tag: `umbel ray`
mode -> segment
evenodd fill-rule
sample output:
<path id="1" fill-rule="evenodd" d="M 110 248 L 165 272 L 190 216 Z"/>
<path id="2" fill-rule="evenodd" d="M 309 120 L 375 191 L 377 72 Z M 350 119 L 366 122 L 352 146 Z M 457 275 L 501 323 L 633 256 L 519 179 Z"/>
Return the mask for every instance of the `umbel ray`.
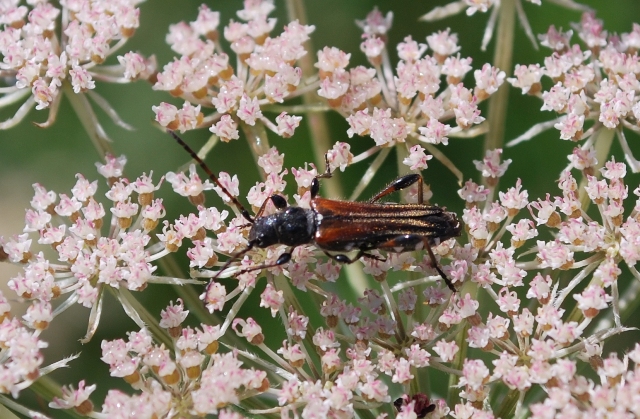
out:
<path id="1" fill-rule="evenodd" d="M 274 263 L 257 265 L 241 272 L 266 269 L 286 264 L 290 261 L 295 247 L 312 243 L 335 261 L 350 264 L 364 257 L 381 259 L 369 251 L 376 249 L 399 253 L 423 249 L 427 250 L 432 264 L 450 289 L 455 292 L 456 288 L 440 267 L 431 248 L 440 242 L 460 235 L 461 227 L 456 215 L 440 207 L 423 204 L 423 177 L 419 174 L 410 174 L 399 177 L 366 202 L 341 201 L 323 198 L 318 195 L 320 186 L 319 179 L 332 177 L 328 163 L 325 173 L 316 176 L 312 181 L 310 189 L 311 197 L 309 209 L 288 205 L 284 197 L 277 194 L 272 195 L 263 203 L 255 216 L 251 216 L 245 207 L 227 190 L 199 156 L 173 131 L 168 132 L 190 155 L 239 210 L 240 214 L 250 223 L 247 247 L 231 256 L 213 278 L 215 279 L 236 260 L 240 259 L 253 248 L 265 248 L 278 244 L 288 246 L 287 251 L 281 254 Z M 379 202 L 385 196 L 409 187 L 418 182 L 418 204 L 403 204 Z M 277 212 L 264 216 L 265 207 L 270 200 Z M 350 257 L 341 252 L 358 251 L 354 257 Z"/>

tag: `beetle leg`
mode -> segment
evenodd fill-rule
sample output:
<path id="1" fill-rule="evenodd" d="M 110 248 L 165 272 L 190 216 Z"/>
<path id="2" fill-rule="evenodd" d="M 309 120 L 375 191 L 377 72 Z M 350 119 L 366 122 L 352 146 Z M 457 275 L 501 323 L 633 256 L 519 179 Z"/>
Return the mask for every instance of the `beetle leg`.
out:
<path id="1" fill-rule="evenodd" d="M 292 252 L 294 248 L 292 248 L 285 252 L 281 254 L 275 262 L 271 264 L 264 264 L 251 267 L 240 271 L 237 275 L 257 270 L 269 269 L 274 267 L 283 265 L 287 263 L 291 260 L 292 256 Z"/>
<path id="2" fill-rule="evenodd" d="M 353 259 L 344 254 L 336 254 L 334 255 L 329 253 L 325 251 L 324 253 L 329 257 L 336 261 L 337 262 L 344 264 L 351 264 L 358 260 L 363 253 L 365 252 L 361 251 Z"/>
<path id="3" fill-rule="evenodd" d="M 265 199 L 255 216 L 256 219 L 262 217 L 262 215 L 264 212 L 269 199 Z"/>
<path id="4" fill-rule="evenodd" d="M 389 251 L 398 253 L 408 251 L 418 250 L 422 249 L 423 245 L 425 241 L 424 237 L 419 235 L 413 234 L 407 234 L 403 235 L 397 236 L 385 242 L 379 243 L 376 248 L 383 249 Z"/>
<path id="5" fill-rule="evenodd" d="M 382 262 L 384 262 L 388 259 L 385 257 L 379 256 L 372 254 L 367 253 L 363 253 L 362 256 L 363 257 L 373 259 Z"/>
<path id="6" fill-rule="evenodd" d="M 330 167 L 328 153 L 325 153 L 325 172 L 321 175 L 315 176 L 318 178 L 331 178 L 332 176 L 331 168 Z"/>
<path id="7" fill-rule="evenodd" d="M 311 195 L 311 199 L 315 198 L 318 194 L 320 186 L 319 179 L 331 178 L 333 174 L 332 174 L 328 159 L 328 154 L 325 154 L 325 173 L 318 175 L 316 175 L 312 181 L 310 189 Z"/>
<path id="8" fill-rule="evenodd" d="M 423 203 L 423 178 L 421 174 L 409 174 L 398 178 L 393 181 L 377 194 L 371 198 L 368 202 L 373 204 L 385 196 L 400 190 L 405 189 L 418 182 L 419 182 L 418 195 L 418 203 L 421 204 Z"/>
<path id="9" fill-rule="evenodd" d="M 424 237 L 417 235 L 401 235 L 385 242 L 379 244 L 377 248 L 397 252 L 401 252 L 413 250 L 419 250 L 420 244 L 424 243 L 430 258 L 431 263 L 445 282 L 448 288 L 455 292 L 456 292 L 456 288 L 451 281 L 442 270 L 428 242 Z"/>
<path id="10" fill-rule="evenodd" d="M 276 209 L 281 210 L 287 207 L 288 205 L 284 197 L 278 194 L 274 194 L 264 201 L 255 216 L 255 219 L 262 217 L 267 205 L 270 200 L 276 208 Z"/>
<path id="11" fill-rule="evenodd" d="M 271 195 L 270 199 L 274 205 L 278 210 L 281 210 L 287 208 L 288 204 L 283 196 L 278 194 L 273 194 L 275 195 Z"/>
<path id="12" fill-rule="evenodd" d="M 355 262 L 359 260 L 360 258 L 364 257 L 374 259 L 380 261 L 386 261 L 386 258 L 381 257 L 373 254 L 368 253 L 364 250 L 359 250 L 355 257 L 350 258 L 346 255 L 342 254 L 331 254 L 325 251 L 324 253 L 329 257 L 336 261 L 340 263 L 346 264 L 350 264 Z"/>
<path id="13" fill-rule="evenodd" d="M 440 267 L 438 262 L 435 257 L 433 251 L 429 245 L 428 246 L 428 243 L 426 247 L 429 254 L 431 262 L 433 266 L 437 271 L 445 282 L 448 288 L 454 292 L 454 293 L 457 292 L 456 288 Z"/>
<path id="14" fill-rule="evenodd" d="M 230 256 L 228 260 L 224 263 L 217 273 L 214 276 L 207 286 L 205 295 L 208 295 L 210 288 L 214 282 L 221 274 L 226 269 L 230 266 L 232 262 L 243 257 L 243 255 L 250 251 L 254 247 L 255 243 L 249 242 L 248 246 L 244 249 L 237 253 Z"/>

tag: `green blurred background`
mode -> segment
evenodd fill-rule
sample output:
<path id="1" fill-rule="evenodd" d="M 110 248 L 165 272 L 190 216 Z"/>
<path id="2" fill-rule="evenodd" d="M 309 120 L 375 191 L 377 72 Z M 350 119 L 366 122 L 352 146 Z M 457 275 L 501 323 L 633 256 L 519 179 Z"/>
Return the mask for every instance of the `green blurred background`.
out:
<path id="1" fill-rule="evenodd" d="M 59 193 L 68 193 L 75 182 L 75 173 L 82 173 L 89 179 L 98 179 L 94 163 L 100 159 L 67 101 L 63 100 L 57 121 L 50 129 L 41 130 L 30 123 L 46 121 L 47 112 L 34 110 L 19 127 L 0 132 L 0 236 L 20 233 L 23 227 L 23 217 L 33 191 L 31 185 L 36 182 Z M 480 51 L 480 41 L 489 15 L 480 13 L 470 17 L 463 14 L 435 23 L 418 22 L 417 18 L 437 6 L 447 4 L 447 0 L 429 1 L 402 0 L 373 2 L 368 0 L 354 1 L 325 0 L 305 2 L 308 21 L 317 27 L 311 38 L 315 50 L 328 46 L 335 46 L 352 54 L 351 65 L 367 64 L 359 48 L 362 33 L 353 20 L 364 18 L 376 5 L 384 13 L 392 9 L 395 23 L 389 35 L 391 47 L 408 35 L 423 43 L 427 35 L 448 27 L 459 36 L 462 56 L 473 56 L 473 69 L 479 68 L 493 56 L 494 39 L 486 52 Z M 132 179 L 144 172 L 154 171 L 154 180 L 187 162 L 187 156 L 168 136 L 152 126 L 153 114 L 151 106 L 166 100 L 180 106 L 181 102 L 163 92 L 155 92 L 144 82 L 128 85 L 97 83 L 96 91 L 104 96 L 125 121 L 135 127 L 135 131 L 127 131 L 113 125 L 105 115 L 96 110 L 118 153 L 128 157 L 127 173 Z M 62 314 L 42 336 L 51 343 L 46 352 L 46 364 L 82 350 L 82 358 L 72 363 L 72 368 L 56 372 L 54 378 L 64 384 L 77 383 L 81 378 L 100 385 L 93 400 L 100 405 L 108 388 L 124 386 L 122 381 L 107 379 L 108 367 L 99 360 L 101 339 L 125 338 L 124 331 L 137 329 L 116 302 L 108 297 L 100 327 L 92 342 L 83 346 L 77 341 L 85 334 L 88 310 L 78 306 Z M 531 200 L 557 191 L 555 181 L 574 145 L 558 140 L 557 131 L 549 131 L 530 141 L 505 151 L 504 156 L 514 160 L 502 182 L 503 188 L 514 184 L 516 178 L 522 178 Z M 199 1 L 151 0 L 141 4 L 141 27 L 121 52 L 137 51 L 145 55 L 156 54 L 160 68 L 175 56 L 164 41 L 169 24 L 196 19 Z M 213 170 L 239 174 L 242 195 L 259 177 L 246 142 L 240 141 L 218 145 L 207 159 Z M 523 97 L 518 89 L 511 89 L 506 140 L 517 137 L 535 123 L 553 118 L 550 112 L 538 112 L 542 102 L 535 98 Z M 631 31 L 633 22 L 640 22 L 640 2 L 634 0 L 592 1 L 581 2 L 594 7 L 610 33 Z M 434 159 L 424 174 L 434 193 L 432 201 L 459 212 L 462 207 L 457 196 L 456 178 Z M 542 7 L 523 4 L 535 34 L 544 33 L 550 24 L 566 29 L 580 18 L 580 13 L 563 9 L 545 0 Z M 298 167 L 314 158 L 309 144 L 307 127 L 303 124 L 292 139 L 271 138 L 271 143 L 286 155 L 285 168 Z M 478 179 L 471 160 L 482 158 L 482 138 L 450 141 L 449 147 L 441 148 L 464 173 L 464 177 Z M 517 24 L 513 62 L 522 64 L 541 63 L 548 50 L 536 51 Z M 332 138 L 330 142 L 349 141 L 355 154 L 372 146 L 369 138 L 346 138 L 347 122 L 331 113 L 328 118 Z M 175 296 L 168 286 L 151 285 L 143 294 L 136 294 L 155 316 Z M 346 195 L 353 189 L 367 166 L 365 162 L 351 167 L 335 181 L 341 183 Z M 397 176 L 396 160 L 392 155 L 364 196 L 368 196 L 383 183 Z M 209 8 L 221 11 L 221 22 L 225 24 L 241 6 L 241 1 L 208 1 Z M 170 217 L 178 214 L 185 208 L 184 201 L 172 196 L 165 185 L 159 196 L 163 196 Z M 196 148 L 208 139 L 208 130 L 186 133 L 185 138 Z M 284 1 L 276 0 L 277 34 L 287 20 Z M 5 283 L 18 269 L 0 264 L 1 283 Z M 636 156 L 640 156 L 637 136 L 630 134 L 629 139 Z M 16 109 L 1 109 L 0 121 L 10 117 Z M 637 185 L 639 177 L 634 175 L 627 180 L 631 190 Z M 639 337 L 634 334 L 621 344 L 627 347 Z M 622 160 L 620 148 L 616 143 L 613 152 Z M 394 47 L 391 51 L 392 59 L 397 60 Z M 106 190 L 101 180 L 101 194 Z"/>

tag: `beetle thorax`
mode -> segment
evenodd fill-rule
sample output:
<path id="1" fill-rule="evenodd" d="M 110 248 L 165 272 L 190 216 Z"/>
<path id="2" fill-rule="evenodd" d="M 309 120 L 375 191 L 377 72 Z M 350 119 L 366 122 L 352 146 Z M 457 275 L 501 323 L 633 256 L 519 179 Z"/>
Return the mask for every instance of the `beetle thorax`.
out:
<path id="1" fill-rule="evenodd" d="M 315 223 L 315 213 L 311 210 L 298 207 L 287 207 L 286 209 L 277 212 L 273 214 L 257 218 L 251 228 L 249 235 L 249 241 L 255 244 L 256 247 L 263 248 L 276 244 L 283 244 L 292 247 L 312 243 L 316 228 Z"/>

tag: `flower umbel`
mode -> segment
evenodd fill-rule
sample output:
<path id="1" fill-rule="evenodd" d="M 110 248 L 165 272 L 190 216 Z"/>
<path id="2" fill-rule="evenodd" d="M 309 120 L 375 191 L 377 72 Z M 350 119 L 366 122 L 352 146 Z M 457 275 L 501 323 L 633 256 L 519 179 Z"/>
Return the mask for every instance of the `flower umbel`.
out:
<path id="1" fill-rule="evenodd" d="M 170 347 L 155 343 L 146 329 L 129 333 L 127 340 L 102 341 L 102 360 L 109 365 L 111 376 L 122 378 L 139 392 L 131 396 L 116 390 L 110 390 L 103 404 L 101 412 L 93 412 L 93 405 L 86 402 L 86 398 L 95 388 L 95 384 L 85 391 L 83 381 L 77 390 L 70 389 L 62 399 L 55 399 L 51 407 L 62 409 L 85 409 L 82 413 L 112 418 L 199 417 L 209 414 L 219 414 L 222 418 L 227 407 L 264 392 L 269 388 L 267 373 L 253 368 L 244 368 L 237 351 L 218 353 L 219 327 L 202 324 L 199 328 L 183 327 L 182 323 L 188 314 L 180 300 L 176 305 L 171 304 L 162 314 L 161 326 L 170 334 L 172 343 Z"/>
<path id="2" fill-rule="evenodd" d="M 467 16 L 472 16 L 477 13 L 487 13 L 491 8 L 491 15 L 486 26 L 482 39 L 481 49 L 485 50 L 493 37 L 496 20 L 500 20 L 505 19 L 504 6 L 500 7 L 502 2 L 494 0 L 456 0 L 444 6 L 436 7 L 431 11 L 420 17 L 420 19 L 429 22 L 439 20 L 461 12 L 464 10 Z M 526 14 L 520 0 L 518 0 L 517 15 L 519 21 L 527 36 L 535 48 L 537 48 L 537 44 Z M 555 3 L 565 8 L 569 9 L 586 11 L 590 8 L 573 0 L 550 0 L 549 3 Z M 542 0 L 525 0 L 540 7 Z M 508 9 L 512 9 L 511 5 Z"/>
<path id="3" fill-rule="evenodd" d="M 121 83 L 141 79 L 147 79 L 155 73 L 155 61 L 132 51 L 118 57 L 119 65 L 104 65 L 105 61 L 125 44 L 139 26 L 139 10 L 136 6 L 141 0 L 82 0 L 63 3 L 59 6 L 47 1 L 28 2 L 30 6 L 20 5 L 18 1 L 5 1 L 0 6 L 0 41 L 1 73 L 7 86 L 0 89 L 1 107 L 24 101 L 14 116 L 0 124 L 0 129 L 8 129 L 20 123 L 34 106 L 37 110 L 50 109 L 47 121 L 37 125 L 44 128 L 52 125 L 55 120 L 63 94 L 68 97 L 98 149 L 104 152 L 109 149 L 106 135 L 93 112 L 88 97 L 102 108 L 121 126 L 128 127 L 102 97 L 93 91 L 96 81 Z"/>
<path id="4" fill-rule="evenodd" d="M 162 183 L 154 184 L 151 175 L 144 174 L 132 182 L 121 176 L 126 159 L 107 156 L 107 164 L 98 164 L 98 171 L 107 178 L 110 188 L 106 195 L 110 206 L 109 215 L 96 196 L 98 182 L 88 180 L 79 173 L 70 196 L 49 191 L 39 184 L 34 184 L 35 194 L 31 202 L 32 208 L 26 211 L 24 234 L 0 238 L 0 245 L 7 261 L 23 267 L 23 272 L 12 278 L 7 284 L 19 297 L 32 301 L 34 309 L 26 319 L 33 328 L 43 331 L 55 316 L 76 303 L 91 308 L 92 312 L 84 341 L 88 341 L 96 330 L 102 311 L 102 300 L 107 289 L 113 291 L 130 314 L 137 312 L 128 302 L 130 295 L 123 290 L 142 291 L 150 283 L 187 283 L 191 281 L 157 276 L 152 262 L 169 253 L 167 245 L 151 243 L 151 233 L 166 214 L 161 200 L 152 196 Z M 50 257 L 32 248 L 32 233 L 38 234 L 37 244 L 52 246 L 55 256 Z M 53 311 L 50 303 L 63 298 L 64 302 Z M 137 202 L 132 199 L 137 193 Z M 133 318 L 141 324 L 140 318 Z"/>
<path id="5" fill-rule="evenodd" d="M 479 135 L 482 131 L 478 126 L 486 119 L 480 115 L 479 104 L 493 94 L 504 81 L 505 73 L 487 63 L 473 73 L 476 85 L 473 89 L 465 87 L 462 81 L 472 68 L 470 58 L 460 56 L 457 35 L 447 30 L 432 34 L 426 38 L 427 44 L 419 43 L 408 36 L 396 47 L 399 60 L 395 70 L 392 66 L 388 47 L 387 34 L 391 27 L 392 17 L 391 12 L 384 18 L 376 8 L 359 25 L 364 31 L 361 49 L 372 68 L 361 66 L 348 69 L 351 55 L 336 48 L 325 48 L 319 52 L 316 66 L 319 70 L 320 84 L 318 95 L 326 99 L 331 108 L 340 113 L 350 125 L 347 135 L 369 136 L 376 143 L 373 147 L 354 158 L 354 163 L 362 160 L 385 148 L 397 145 L 398 153 L 409 156 L 402 161 L 413 170 L 427 168 L 427 162 L 433 155 L 457 175 L 461 176 L 460 172 L 448 158 L 434 146 L 440 144 L 447 145 L 449 137 Z M 374 165 L 380 164 L 389 153 L 381 153 Z M 449 125 L 450 120 L 456 121 L 454 126 Z M 426 156 L 425 149 L 431 154 Z"/>
<path id="6" fill-rule="evenodd" d="M 636 75 L 638 67 L 637 51 L 640 46 L 639 38 L 640 27 L 636 24 L 631 32 L 620 34 L 608 34 L 602 21 L 596 19 L 595 14 L 591 12 L 583 15 L 580 23 L 573 26 L 584 46 L 570 43 L 574 30 L 563 32 L 552 26 L 547 33 L 540 36 L 543 45 L 552 49 L 552 54 L 545 59 L 544 64 L 517 65 L 514 73 L 515 77 L 507 80 L 513 85 L 522 89 L 523 93 L 536 96 L 543 100 L 541 110 L 552 111 L 561 115 L 556 119 L 536 125 L 510 143 L 510 146 L 529 139 L 546 129 L 555 127 L 563 140 L 584 141 L 581 146 L 576 148 L 570 160 L 573 167 L 583 170 L 587 169 L 586 174 L 593 175 L 593 158 L 589 157 L 596 150 L 602 150 L 602 155 L 608 155 L 612 137 L 617 137 L 629 167 L 635 173 L 640 171 L 640 163 L 633 154 L 626 137 L 625 130 L 637 133 L 640 116 L 640 104 L 637 93 L 639 86 Z M 554 84 L 549 90 L 542 90 L 540 82 L 542 75 L 550 78 Z"/>
<path id="7" fill-rule="evenodd" d="M 18 397 L 19 393 L 47 374 L 59 368 L 68 367 L 68 362 L 78 357 L 75 355 L 47 366 L 43 366 L 44 360 L 43 349 L 48 347 L 48 343 L 40 338 L 42 324 L 51 320 L 51 305 L 47 303 L 35 303 L 30 306 L 24 318 L 24 324 L 16 317 L 10 313 L 11 307 L 8 299 L 0 292 L 0 372 L 0 394 Z M 19 412 L 30 417 L 43 417 L 36 412 L 15 403 L 1 395 L 0 404 L 9 406 Z M 37 324 L 33 323 L 38 318 Z"/>
<path id="8" fill-rule="evenodd" d="M 288 23 L 280 35 L 270 36 L 277 19 L 268 17 L 274 7 L 272 1 L 245 2 L 245 8 L 236 13 L 242 22 L 231 21 L 223 30 L 223 35 L 236 57 L 235 64 L 219 42 L 219 27 L 220 14 L 211 10 L 204 4 L 200 7 L 197 19 L 191 23 L 182 22 L 171 26 L 166 39 L 171 48 L 181 56 L 163 67 L 153 88 L 170 92 L 174 96 L 185 99 L 182 109 L 165 102 L 153 107 L 158 123 L 164 127 L 182 132 L 208 126 L 211 132 L 225 142 L 239 138 L 239 127 L 253 126 L 258 122 L 282 137 L 291 137 L 302 118 L 282 112 L 275 120 L 275 124 L 263 115 L 262 108 L 272 103 L 279 103 L 302 94 L 308 89 L 301 79 L 301 69 L 295 66 L 296 61 L 306 54 L 303 44 L 314 29 L 313 25 L 301 25 L 296 21 Z M 202 112 L 202 107 L 216 110 L 207 116 Z"/>

